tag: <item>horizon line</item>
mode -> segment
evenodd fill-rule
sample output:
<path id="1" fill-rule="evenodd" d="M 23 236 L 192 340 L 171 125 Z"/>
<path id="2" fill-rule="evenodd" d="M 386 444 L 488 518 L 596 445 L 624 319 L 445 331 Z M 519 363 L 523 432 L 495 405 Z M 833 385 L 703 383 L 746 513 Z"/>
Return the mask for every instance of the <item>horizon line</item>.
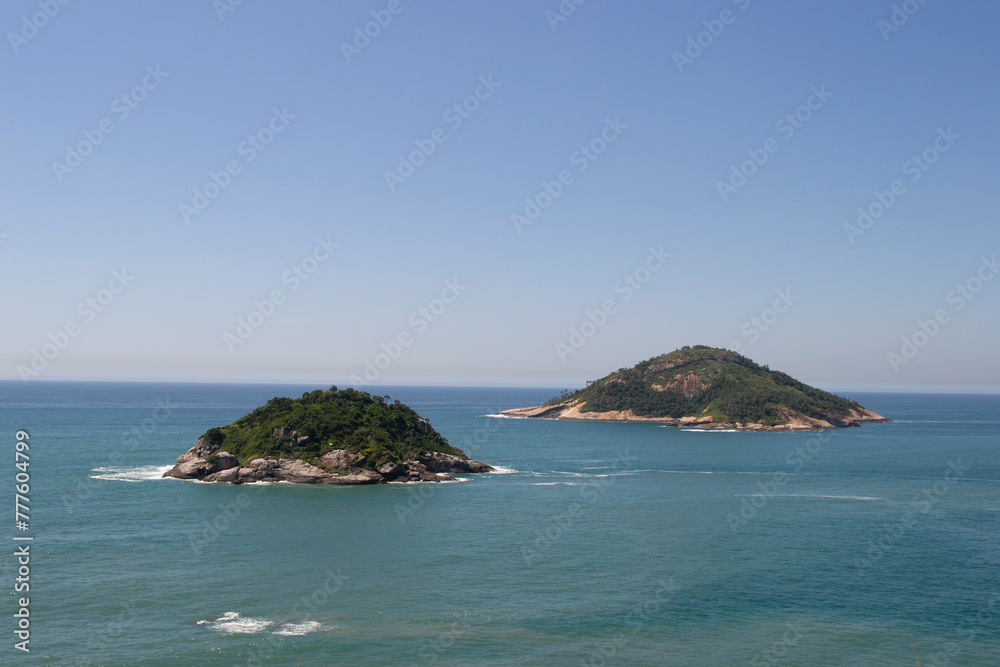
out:
<path id="1" fill-rule="evenodd" d="M 371 388 L 407 388 L 528 389 L 550 389 L 556 391 L 570 388 L 565 385 L 529 383 L 525 384 L 509 383 L 483 384 L 418 382 L 364 385 L 331 383 L 302 380 L 297 381 L 281 380 L 200 380 L 116 379 L 41 379 L 28 382 L 17 379 L 0 378 L 0 384 L 20 384 L 26 386 L 30 384 L 167 384 L 190 385 L 262 385 L 305 386 L 353 388 L 359 391 L 367 391 Z M 924 385 L 905 385 L 901 386 L 885 385 L 844 385 L 832 384 L 823 389 L 822 383 L 817 383 L 816 387 L 832 393 L 922 394 L 989 395 L 1000 395 L 1000 386 Z M 580 388 L 587 386 L 586 382 L 570 384 L 581 384 Z"/>

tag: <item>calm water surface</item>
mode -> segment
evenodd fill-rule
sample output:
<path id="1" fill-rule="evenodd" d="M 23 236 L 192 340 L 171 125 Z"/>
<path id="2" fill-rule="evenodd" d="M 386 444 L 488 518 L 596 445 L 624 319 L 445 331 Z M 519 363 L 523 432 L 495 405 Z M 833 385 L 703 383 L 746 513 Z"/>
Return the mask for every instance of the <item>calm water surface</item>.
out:
<path id="1" fill-rule="evenodd" d="M 555 392 L 535 389 L 379 388 L 422 413 L 453 444 L 500 471 L 454 483 L 365 487 L 233 486 L 160 479 L 161 473 L 209 427 L 228 423 L 276 395 L 298 396 L 316 386 L 71 383 L 0 384 L 0 432 L 8 439 L 8 490 L 12 496 L 14 433 L 21 428 L 30 432 L 32 489 L 31 655 L 13 651 L 14 559 L 2 560 L 8 610 L 1 664 L 184 665 L 570 665 L 916 665 L 978 665 L 1000 665 L 1000 396 L 851 395 L 895 423 L 816 434 L 692 432 L 654 425 L 552 422 L 488 417 L 501 409 L 538 404 Z"/>

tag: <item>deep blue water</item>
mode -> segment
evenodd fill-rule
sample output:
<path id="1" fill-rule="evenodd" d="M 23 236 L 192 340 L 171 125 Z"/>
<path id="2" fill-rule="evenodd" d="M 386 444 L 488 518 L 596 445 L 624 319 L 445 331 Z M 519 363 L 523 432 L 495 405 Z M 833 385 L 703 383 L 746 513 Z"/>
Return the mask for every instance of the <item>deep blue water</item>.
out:
<path id="1" fill-rule="evenodd" d="M 856 394 L 850 397 L 896 421 L 824 434 L 690 432 L 648 424 L 575 423 L 487 418 L 500 409 L 538 404 L 554 393 L 539 389 L 381 388 L 423 414 L 454 445 L 503 471 L 448 484 L 312 487 L 283 484 L 232 486 L 159 479 L 159 475 L 210 426 L 226 424 L 276 395 L 298 396 L 316 386 L 71 383 L 0 384 L 0 433 L 7 442 L 6 494 L 13 505 L 15 431 L 31 433 L 31 655 L 13 650 L 16 564 L 9 554 L 1 562 L 6 597 L 0 664 L 187 665 L 525 665 L 916 665 L 980 665 L 1000 665 L 1000 396 Z M 17 535 L 10 512 L 6 539 Z"/>

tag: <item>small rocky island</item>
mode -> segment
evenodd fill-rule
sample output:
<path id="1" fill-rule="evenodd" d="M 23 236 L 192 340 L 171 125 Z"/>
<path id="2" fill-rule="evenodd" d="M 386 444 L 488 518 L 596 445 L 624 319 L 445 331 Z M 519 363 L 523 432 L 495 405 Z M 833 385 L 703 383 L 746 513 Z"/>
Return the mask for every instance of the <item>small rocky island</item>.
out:
<path id="1" fill-rule="evenodd" d="M 340 485 L 420 481 L 433 482 L 454 481 L 448 474 L 491 472 L 493 467 L 469 459 L 462 450 L 451 446 L 428 422 L 401 402 L 351 389 L 339 390 L 334 386 L 329 390 L 308 392 L 299 399 L 277 397 L 227 426 L 211 428 L 197 440 L 196 445 L 179 457 L 175 466 L 165 473 L 164 477 L 235 483 L 271 482 L 316 483 Z"/>
<path id="2" fill-rule="evenodd" d="M 653 358 L 589 383 L 586 388 L 554 398 L 542 406 L 507 410 L 500 413 L 510 417 L 576 420 L 659 422 L 665 425 L 709 429 L 768 431 L 817 430 L 836 427 L 854 427 L 866 422 L 887 422 L 892 421 L 863 407 L 858 403 L 802 383 L 781 372 L 760 365 L 733 351 L 696 345 Z"/>

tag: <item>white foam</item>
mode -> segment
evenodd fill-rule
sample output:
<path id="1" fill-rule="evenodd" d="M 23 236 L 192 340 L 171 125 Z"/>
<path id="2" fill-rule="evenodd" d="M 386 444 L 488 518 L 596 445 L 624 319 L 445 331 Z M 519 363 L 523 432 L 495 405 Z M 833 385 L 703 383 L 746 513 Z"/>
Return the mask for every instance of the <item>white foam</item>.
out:
<path id="1" fill-rule="evenodd" d="M 624 471 L 615 474 L 622 475 L 626 474 L 645 473 L 680 474 L 692 474 L 709 475 L 716 474 L 739 475 L 755 475 L 759 476 L 768 475 L 774 475 L 773 471 L 769 472 L 739 471 L 709 471 L 687 470 L 672 470 L 650 469 L 639 469 L 641 470 Z M 807 475 L 811 473 L 785 473 L 789 476 Z"/>
<path id="2" fill-rule="evenodd" d="M 273 625 L 273 622 L 262 618 L 243 617 L 237 612 L 226 612 L 223 616 L 213 621 L 200 621 L 197 625 L 203 625 L 214 631 L 230 634 L 254 634 L 262 632 Z"/>
<path id="3" fill-rule="evenodd" d="M 716 432 L 729 433 L 740 432 L 739 429 L 719 429 L 697 428 L 682 428 L 681 431 L 688 432 Z"/>
<path id="4" fill-rule="evenodd" d="M 422 484 L 440 484 L 461 483 L 470 481 L 470 478 L 466 477 L 454 477 L 453 479 L 437 481 L 426 481 L 422 480 L 404 481 L 399 481 L 399 480 L 387 482 L 389 484 L 401 485 Z M 444 475 L 457 474 L 460 473 L 440 473 Z"/>
<path id="5" fill-rule="evenodd" d="M 791 497 L 814 498 L 843 499 L 848 500 L 871 501 L 881 501 L 885 499 L 874 497 L 841 495 L 801 494 L 775 494 L 775 497 Z"/>
<path id="6" fill-rule="evenodd" d="M 578 486 L 581 484 L 574 482 L 545 482 L 541 483 L 529 483 L 529 485 L 540 486 L 550 486 L 559 485 L 574 486 Z"/>
<path id="7" fill-rule="evenodd" d="M 319 630 L 323 628 L 321 623 L 314 621 L 307 621 L 300 623 L 287 623 L 283 624 L 271 634 L 277 635 L 290 636 L 302 636 Z"/>
<path id="8" fill-rule="evenodd" d="M 515 469 L 507 467 L 501 466 L 493 466 L 494 469 L 488 474 L 509 474 L 518 473 L 519 471 Z"/>
<path id="9" fill-rule="evenodd" d="M 503 419 L 529 419 L 529 417 L 523 416 L 508 415 L 502 414 L 496 413 L 498 414 L 492 414 L 480 415 L 481 417 Z"/>
<path id="10" fill-rule="evenodd" d="M 99 467 L 92 470 L 90 477 L 94 479 L 115 481 L 134 482 L 139 482 L 164 479 L 163 474 L 174 466 L 150 466 L 127 467 L 119 466 Z"/>
<path id="11" fill-rule="evenodd" d="M 286 636 L 301 636 L 324 629 L 321 623 L 314 621 L 291 622 L 279 623 L 264 618 L 244 617 L 237 612 L 227 612 L 213 621 L 201 620 L 196 625 L 208 627 L 212 631 L 229 634 L 257 634 L 270 630 L 271 634 Z"/>

